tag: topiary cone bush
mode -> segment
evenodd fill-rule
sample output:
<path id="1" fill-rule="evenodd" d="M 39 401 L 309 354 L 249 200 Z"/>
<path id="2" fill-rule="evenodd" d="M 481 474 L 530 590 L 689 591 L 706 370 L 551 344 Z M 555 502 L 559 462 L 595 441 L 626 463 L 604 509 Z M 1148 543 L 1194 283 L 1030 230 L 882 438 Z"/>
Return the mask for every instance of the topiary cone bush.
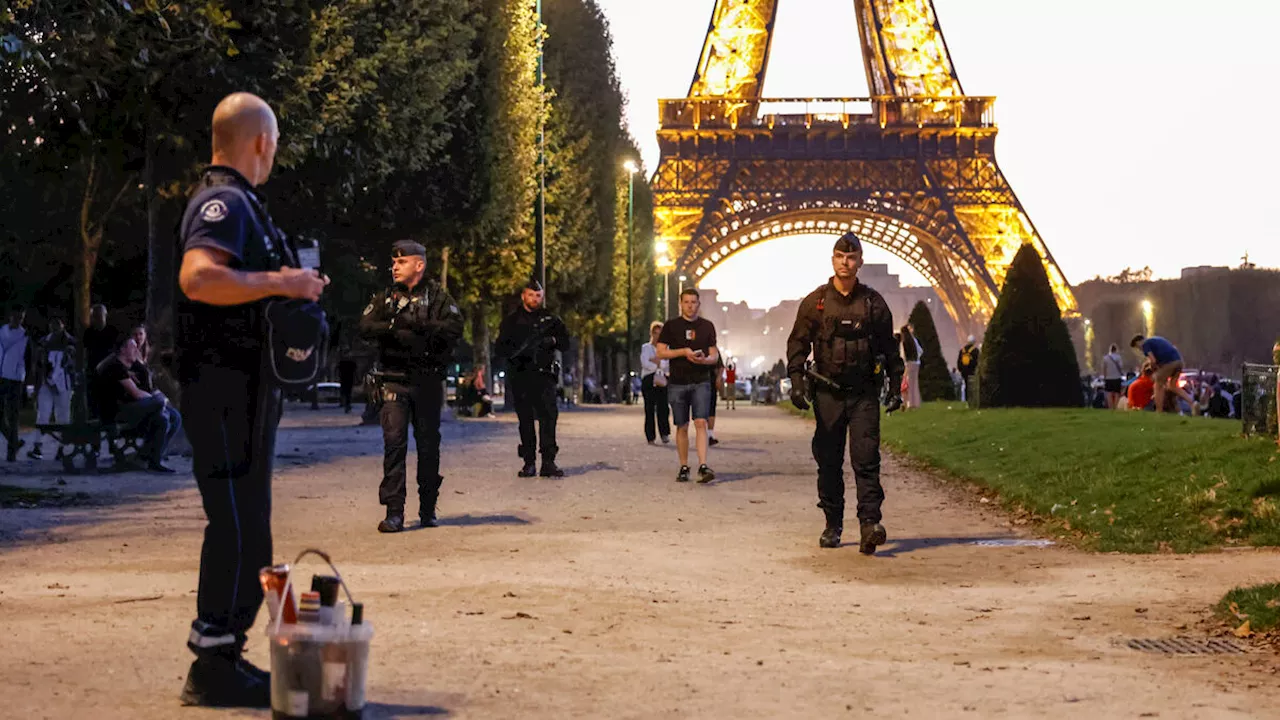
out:
<path id="1" fill-rule="evenodd" d="M 908 322 L 914 329 L 916 337 L 922 348 L 921 367 L 919 377 L 921 395 L 924 401 L 955 400 L 955 389 L 947 363 L 943 355 L 935 324 L 927 304 L 922 301 L 916 304 L 910 314 Z"/>
<path id="2" fill-rule="evenodd" d="M 984 338 L 979 369 L 981 407 L 1079 407 L 1082 401 L 1078 363 L 1069 331 L 1055 300 L 1041 257 L 1031 244 L 1023 244 L 1009 268 L 1004 285 Z"/>

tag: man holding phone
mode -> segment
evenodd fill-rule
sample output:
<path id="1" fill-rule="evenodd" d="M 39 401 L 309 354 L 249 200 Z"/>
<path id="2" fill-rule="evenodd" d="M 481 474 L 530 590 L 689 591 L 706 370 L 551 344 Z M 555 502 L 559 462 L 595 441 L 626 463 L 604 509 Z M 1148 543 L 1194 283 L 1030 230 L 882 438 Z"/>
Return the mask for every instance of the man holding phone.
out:
<path id="1" fill-rule="evenodd" d="M 657 343 L 657 359 L 670 361 L 668 390 L 673 419 L 677 429 L 677 449 L 681 465 L 676 482 L 686 482 L 690 480 L 688 427 L 691 415 L 696 429 L 696 447 L 699 463 L 698 482 L 704 484 L 715 480 L 715 474 L 707 464 L 708 446 L 708 418 L 714 401 L 713 376 L 720 356 L 716 343 L 717 332 L 713 323 L 699 316 L 700 296 L 696 289 L 687 288 L 680 295 L 681 316 L 665 322 Z"/>

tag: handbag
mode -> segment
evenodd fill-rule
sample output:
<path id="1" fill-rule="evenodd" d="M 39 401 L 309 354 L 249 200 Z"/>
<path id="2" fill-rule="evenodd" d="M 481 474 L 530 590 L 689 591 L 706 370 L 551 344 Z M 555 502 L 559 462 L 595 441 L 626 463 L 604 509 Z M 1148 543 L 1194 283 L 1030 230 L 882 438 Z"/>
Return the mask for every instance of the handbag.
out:
<path id="1" fill-rule="evenodd" d="M 668 383 L 668 379 L 666 373 L 660 369 L 654 373 L 654 378 L 653 383 L 655 387 L 667 387 Z"/>

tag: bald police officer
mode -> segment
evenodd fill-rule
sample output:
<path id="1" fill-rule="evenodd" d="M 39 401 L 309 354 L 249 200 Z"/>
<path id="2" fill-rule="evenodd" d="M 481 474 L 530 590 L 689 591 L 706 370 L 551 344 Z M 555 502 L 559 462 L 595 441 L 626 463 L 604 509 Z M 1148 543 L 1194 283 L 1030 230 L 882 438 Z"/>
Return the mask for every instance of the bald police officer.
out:
<path id="1" fill-rule="evenodd" d="M 557 453 L 556 432 L 558 409 L 556 394 L 558 367 L 555 354 L 567 350 L 569 341 L 567 329 L 560 319 L 545 308 L 543 286 L 535 279 L 531 279 L 522 290 L 520 307 L 503 319 L 495 349 L 498 356 L 508 358 L 506 385 L 519 419 L 520 446 L 517 450 L 524 463 L 517 476 L 563 477 L 564 473 L 556 464 Z M 543 457 L 540 471 L 534 464 L 539 451 Z"/>
<path id="2" fill-rule="evenodd" d="M 196 655 L 181 697 L 186 705 L 270 707 L 268 674 L 242 660 L 242 649 L 264 596 L 257 572 L 274 561 L 270 523 L 272 464 L 281 403 L 281 391 L 267 380 L 260 301 L 275 297 L 318 300 L 328 282 L 312 269 L 303 269 L 293 243 L 276 228 L 255 188 L 270 176 L 279 135 L 276 118 L 265 102 L 245 92 L 225 97 L 213 115 L 213 157 L 187 207 L 181 225 L 182 259 L 178 282 L 182 292 L 177 311 L 177 348 L 184 417 L 193 454 L 193 470 L 208 521 L 201 555 L 196 618 L 187 645 Z"/>
<path id="3" fill-rule="evenodd" d="M 425 247 L 416 242 L 401 239 L 392 246 L 392 286 L 374 295 L 359 324 L 361 336 L 378 344 L 382 399 L 381 420 L 384 437 L 384 472 L 379 492 L 380 501 L 386 508 L 386 517 L 378 525 L 379 532 L 392 533 L 403 531 L 406 496 L 408 428 L 412 424 L 418 454 L 417 477 L 420 526 L 437 527 L 437 502 L 443 478 L 440 474 L 440 426 L 446 370 L 463 333 L 463 318 L 456 303 L 436 281 L 425 278 Z"/>
<path id="4" fill-rule="evenodd" d="M 826 528 L 820 538 L 820 547 L 837 548 L 841 543 L 845 505 L 843 455 L 847 438 L 857 489 L 857 514 L 861 530 L 860 552 L 871 555 L 887 538 L 880 509 L 885 495 L 880 481 L 880 420 L 879 399 L 885 372 L 890 377 L 886 407 L 890 413 L 901 407 L 900 386 L 904 365 L 893 337 L 893 322 L 890 310 L 881 295 L 856 279 L 863 262 L 862 243 L 857 234 L 849 233 L 837 240 L 832 255 L 833 278 L 803 299 L 787 347 L 787 369 L 792 385 L 790 401 L 802 410 L 809 407 L 804 387 L 810 387 L 817 426 L 811 447 L 818 466 L 819 505 L 826 515 Z M 806 371 L 806 360 L 812 351 L 814 368 Z"/>

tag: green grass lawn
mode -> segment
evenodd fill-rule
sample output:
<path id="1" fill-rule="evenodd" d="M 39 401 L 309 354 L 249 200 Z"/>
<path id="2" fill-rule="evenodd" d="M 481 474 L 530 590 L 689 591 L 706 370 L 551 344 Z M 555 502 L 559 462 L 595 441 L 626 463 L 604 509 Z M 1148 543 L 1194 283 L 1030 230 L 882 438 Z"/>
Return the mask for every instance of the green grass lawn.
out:
<path id="1" fill-rule="evenodd" d="M 1096 410 L 970 410 L 957 403 L 931 403 L 924 407 L 883 419 L 882 434 L 885 445 L 922 463 L 995 492 L 1006 508 L 1027 510 L 1044 523 L 1046 529 L 1081 546 L 1102 551 L 1147 552 L 1170 550 L 1185 552 L 1232 544 L 1280 545 L 1280 469 L 1275 441 L 1264 438 L 1243 439 L 1239 423 L 1143 413 L 1118 413 Z"/>
<path id="2" fill-rule="evenodd" d="M 1239 626 L 1246 620 L 1250 623 L 1250 630 L 1256 632 L 1269 632 L 1280 630 L 1280 583 L 1233 589 L 1220 602 L 1216 609 L 1219 618 L 1234 628 Z"/>

